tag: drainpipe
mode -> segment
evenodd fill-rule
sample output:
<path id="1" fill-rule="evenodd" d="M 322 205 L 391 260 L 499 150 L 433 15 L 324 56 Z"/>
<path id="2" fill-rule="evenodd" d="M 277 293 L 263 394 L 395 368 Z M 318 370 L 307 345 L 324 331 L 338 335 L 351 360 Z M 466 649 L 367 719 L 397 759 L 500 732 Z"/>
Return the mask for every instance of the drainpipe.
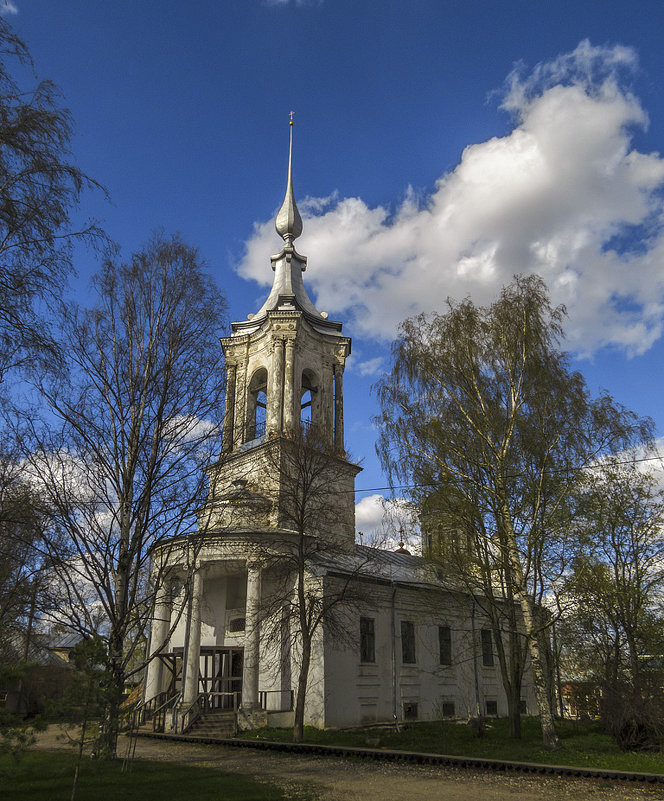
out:
<path id="1" fill-rule="evenodd" d="M 397 665 L 396 642 L 395 598 L 396 600 L 397 587 L 392 580 L 391 615 L 391 634 L 392 656 L 392 700 L 393 720 L 396 732 L 400 732 L 399 720 L 397 710 Z"/>

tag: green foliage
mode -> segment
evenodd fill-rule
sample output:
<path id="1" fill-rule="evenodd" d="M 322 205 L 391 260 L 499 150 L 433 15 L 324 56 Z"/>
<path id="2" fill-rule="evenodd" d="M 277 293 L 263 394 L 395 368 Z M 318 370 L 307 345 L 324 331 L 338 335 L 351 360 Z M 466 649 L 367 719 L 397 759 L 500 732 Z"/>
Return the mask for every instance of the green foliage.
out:
<path id="1" fill-rule="evenodd" d="M 22 758 L 27 750 L 35 741 L 35 734 L 45 728 L 45 724 L 41 718 L 34 718 L 30 720 L 26 720 L 18 716 L 10 714 L 4 709 L 0 708 L 0 756 L 8 754 L 16 763 Z"/>
<path id="2" fill-rule="evenodd" d="M 104 762 L 87 760 L 82 764 L 76 801 L 162 801 L 166 798 L 170 801 L 218 801 L 223 798 L 238 801 L 278 801 L 287 797 L 279 788 L 243 776 L 209 769 L 171 764 L 139 761 L 133 762 L 131 772 L 121 773 L 121 762 Z M 31 751 L 19 765 L 14 764 L 6 757 L 0 759 L 0 772 L 3 793 L 14 801 L 52 801 L 59 798 L 70 798 L 72 776 L 74 769 L 74 757 L 69 753 Z M 310 797 L 305 793 L 298 797 L 304 800 Z"/>
<path id="3" fill-rule="evenodd" d="M 70 673 L 70 680 L 63 694 L 52 701 L 48 707 L 48 714 L 51 719 L 80 723 L 86 720 L 101 717 L 106 703 L 106 699 L 111 679 L 106 666 L 107 657 L 106 644 L 100 636 L 83 639 L 70 652 L 69 663 L 73 669 Z"/>
<path id="4" fill-rule="evenodd" d="M 661 667 L 664 650 L 664 494 L 655 475 L 645 472 L 640 464 L 624 463 L 630 455 L 636 460 L 638 453 L 606 458 L 585 476 L 576 498 L 577 510 L 573 530 L 580 547 L 567 578 L 568 611 L 559 628 L 568 673 L 594 683 L 601 699 L 600 708 L 605 726 L 624 750 L 658 747 L 664 735 L 664 697 L 661 689 L 664 684 Z"/>
<path id="5" fill-rule="evenodd" d="M 376 385 L 381 404 L 379 454 L 394 483 L 411 485 L 409 492 L 419 511 L 427 555 L 438 559 L 475 593 L 491 622 L 515 736 L 518 736 L 518 703 L 527 650 L 538 700 L 544 739 L 557 746 L 551 713 L 546 654 L 540 634 L 553 618 L 540 612 L 544 599 L 551 600 L 577 543 L 571 535 L 571 496 L 585 470 L 600 456 L 652 438 L 652 423 L 638 418 L 604 394 L 593 400 L 580 373 L 571 370 L 568 357 L 559 347 L 565 309 L 551 307 L 544 283 L 538 276 L 518 276 L 489 307 L 477 307 L 469 298 L 459 303 L 450 300 L 445 314 L 421 315 L 403 322 L 393 350 L 393 369 Z"/>

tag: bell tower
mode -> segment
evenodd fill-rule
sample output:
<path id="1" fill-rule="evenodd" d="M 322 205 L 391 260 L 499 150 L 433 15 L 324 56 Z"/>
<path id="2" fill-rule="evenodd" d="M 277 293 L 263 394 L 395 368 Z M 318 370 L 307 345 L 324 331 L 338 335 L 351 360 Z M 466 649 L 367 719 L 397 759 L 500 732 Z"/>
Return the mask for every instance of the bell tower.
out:
<path id="1" fill-rule="evenodd" d="M 269 530 L 283 528 L 284 521 L 278 506 L 285 462 L 280 456 L 282 448 L 318 448 L 334 466 L 334 492 L 339 501 L 333 532 L 310 532 L 314 534 L 331 535 L 349 544 L 354 543 L 354 478 L 360 468 L 346 460 L 343 414 L 343 372 L 352 341 L 342 334 L 342 323 L 329 320 L 327 313 L 318 311 L 307 295 L 303 280 L 308 259 L 297 252 L 294 242 L 304 227 L 294 198 L 292 174 L 293 150 L 293 123 L 291 118 L 287 185 L 284 199 L 274 225 L 284 242 L 281 252 L 270 257 L 274 278 L 270 293 L 260 309 L 243 321 L 231 323 L 232 333 L 220 341 L 226 358 L 227 382 L 222 454 L 218 463 L 209 467 L 210 493 L 200 521 L 209 530 L 222 527 L 227 531 Z"/>

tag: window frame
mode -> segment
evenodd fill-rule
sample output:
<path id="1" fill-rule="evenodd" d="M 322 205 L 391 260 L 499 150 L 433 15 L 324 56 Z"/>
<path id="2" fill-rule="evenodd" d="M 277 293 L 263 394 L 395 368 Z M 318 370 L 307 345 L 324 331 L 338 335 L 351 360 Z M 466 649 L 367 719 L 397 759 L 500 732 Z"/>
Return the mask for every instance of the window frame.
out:
<path id="1" fill-rule="evenodd" d="M 482 661 L 483 667 L 494 667 L 495 665 L 493 642 L 494 638 L 491 629 L 481 629 L 481 643 Z"/>
<path id="2" fill-rule="evenodd" d="M 452 630 L 450 626 L 439 625 L 438 628 L 439 652 L 439 664 L 442 666 L 448 666 L 452 665 Z"/>
<path id="3" fill-rule="evenodd" d="M 413 621 L 407 620 L 401 620 L 400 624 L 402 664 L 417 664 L 415 641 L 415 625 Z"/>
<path id="4" fill-rule="evenodd" d="M 364 664 L 375 664 L 376 660 L 375 653 L 375 619 L 370 617 L 360 616 L 360 662 Z"/>

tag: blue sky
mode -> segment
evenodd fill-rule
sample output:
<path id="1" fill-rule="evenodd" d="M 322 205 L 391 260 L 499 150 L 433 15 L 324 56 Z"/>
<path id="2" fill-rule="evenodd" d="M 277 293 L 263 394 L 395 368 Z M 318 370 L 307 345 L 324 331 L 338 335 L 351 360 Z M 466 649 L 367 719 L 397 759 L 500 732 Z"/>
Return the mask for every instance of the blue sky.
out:
<path id="1" fill-rule="evenodd" d="M 78 165 L 109 189 L 110 202 L 93 193 L 84 197 L 83 214 L 97 217 L 128 254 L 142 244 L 156 227 L 179 233 L 201 251 L 230 302 L 232 319 L 242 319 L 261 305 L 271 279 L 269 257 L 280 245 L 271 223 L 285 190 L 289 110 L 295 110 L 294 186 L 306 228 L 297 248 L 310 259 L 305 282 L 318 307 L 343 322 L 354 343 L 345 381 L 348 446 L 365 468 L 358 478 L 359 527 L 368 530 L 377 520 L 376 488 L 386 485 L 374 454 L 372 384 L 389 361 L 389 342 L 404 315 L 442 307 L 447 295 L 488 302 L 515 272 L 540 271 L 555 301 L 568 305 L 568 343 L 593 390 L 604 386 L 622 403 L 654 418 L 663 435 L 662 385 L 664 298 L 664 100 L 662 96 L 664 5 L 660 2 L 497 0 L 282 0 L 173 1 L 4 0 L 4 15 L 30 46 L 38 75 L 56 81 L 75 120 L 74 154 Z M 83 297 L 97 264 L 83 251 L 72 290 Z"/>

